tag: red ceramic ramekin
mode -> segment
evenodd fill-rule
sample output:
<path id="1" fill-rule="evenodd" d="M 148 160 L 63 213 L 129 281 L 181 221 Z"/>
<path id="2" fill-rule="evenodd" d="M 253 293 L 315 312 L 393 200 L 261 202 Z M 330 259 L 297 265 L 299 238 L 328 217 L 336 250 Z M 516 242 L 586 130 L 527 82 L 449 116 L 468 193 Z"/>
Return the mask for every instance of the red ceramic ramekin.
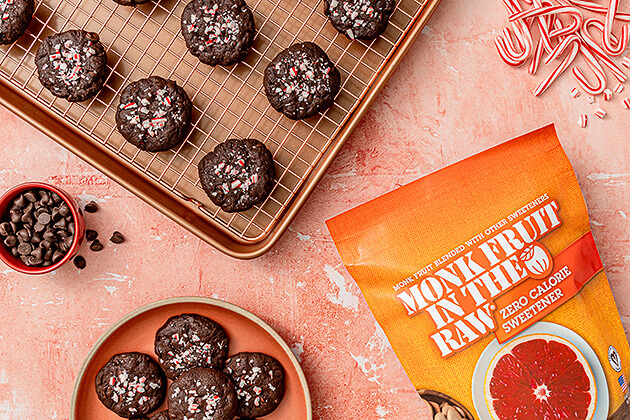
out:
<path id="1" fill-rule="evenodd" d="M 53 271 L 72 259 L 78 251 L 83 240 L 85 227 L 85 221 L 81 211 L 78 205 L 70 195 L 64 191 L 52 185 L 38 182 L 28 182 L 14 187 L 0 197 L 0 214 L 2 221 L 6 220 L 11 206 L 12 200 L 20 194 L 32 189 L 44 189 L 55 193 L 60 196 L 70 209 L 73 218 L 75 223 L 75 233 L 73 242 L 69 250 L 61 260 L 47 267 L 30 267 L 23 263 L 19 258 L 14 256 L 4 244 L 0 241 L 0 259 L 11 268 L 19 272 L 27 274 L 44 274 Z"/>

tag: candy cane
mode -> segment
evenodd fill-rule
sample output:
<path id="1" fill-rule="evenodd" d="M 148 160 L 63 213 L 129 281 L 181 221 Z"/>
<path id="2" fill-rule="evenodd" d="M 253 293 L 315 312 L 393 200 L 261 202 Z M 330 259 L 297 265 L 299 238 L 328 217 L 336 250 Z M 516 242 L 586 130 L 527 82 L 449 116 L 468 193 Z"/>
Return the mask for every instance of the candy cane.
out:
<path id="1" fill-rule="evenodd" d="M 553 50 L 552 44 L 551 43 L 550 32 L 549 28 L 553 25 L 553 22 L 549 22 L 548 18 L 554 19 L 554 15 L 550 15 L 546 16 L 542 16 L 537 19 L 539 29 L 544 46 L 546 51 L 549 52 Z M 533 0 L 532 4 L 536 8 L 542 8 L 543 4 L 541 0 Z"/>
<path id="2" fill-rule="evenodd" d="M 624 83 L 627 79 L 627 78 L 622 70 L 608 56 L 604 50 L 589 33 L 589 28 L 592 26 L 604 33 L 604 23 L 595 18 L 589 18 L 583 22 L 580 34 L 584 42 L 592 53 L 596 55 L 599 59 L 611 72 L 618 81 Z"/>
<path id="3" fill-rule="evenodd" d="M 608 54 L 614 57 L 621 55 L 626 49 L 630 40 L 629 24 L 624 24 L 622 27 L 622 32 L 621 39 L 616 43 L 618 47 L 614 47 L 614 42 L 612 38 L 612 34 L 613 26 L 618 7 L 619 0 L 610 0 L 608 11 L 606 15 L 605 26 L 603 41 L 603 47 Z"/>
<path id="4" fill-rule="evenodd" d="M 580 42 L 580 52 L 583 56 L 587 64 L 596 76 L 598 84 L 595 86 L 591 85 L 588 81 L 580 68 L 576 66 L 571 70 L 582 88 L 591 95 L 597 95 L 603 92 L 606 88 L 606 82 L 607 84 L 606 76 L 600 64 L 590 51 Z"/>
<path id="5" fill-rule="evenodd" d="M 574 35 L 567 37 L 559 44 L 551 55 L 547 58 L 546 62 L 549 62 L 565 52 L 568 46 L 572 44 L 572 48 L 570 53 L 556 68 L 533 92 L 534 96 L 539 96 L 568 68 L 578 55 L 580 48 L 580 41 L 578 37 Z"/>
<path id="6" fill-rule="evenodd" d="M 495 38 L 495 45 L 501 58 L 509 65 L 516 67 L 523 65 L 530 56 L 533 48 L 533 43 L 531 33 L 527 24 L 522 19 L 519 22 L 511 22 L 514 35 L 518 44 L 518 48 L 514 45 L 511 32 L 507 28 L 503 29 L 502 34 Z M 520 5 L 512 0 L 504 0 L 504 3 L 509 13 L 514 13 L 520 10 Z"/>
<path id="7" fill-rule="evenodd" d="M 530 74 L 535 75 L 538 69 L 541 59 L 544 48 L 543 42 L 539 41 L 538 41 L 532 60 L 530 64 L 529 71 Z"/>
<path id="8" fill-rule="evenodd" d="M 579 7 L 589 11 L 601 14 L 608 14 L 608 7 L 590 2 L 591 1 L 577 0 L 567 0 L 572 4 Z M 618 11 L 615 16 L 615 18 L 625 22 L 630 22 L 630 13 L 620 12 Z"/>
<path id="9" fill-rule="evenodd" d="M 525 19 L 533 17 L 544 16 L 551 14 L 556 14 L 554 15 L 565 13 L 573 18 L 573 23 L 570 25 L 559 30 L 552 31 L 549 37 L 560 37 L 574 33 L 579 29 L 583 21 L 583 17 L 581 13 L 577 8 L 569 6 L 544 6 L 539 8 L 533 8 L 529 10 L 514 14 L 509 17 L 509 21 L 513 22 L 521 19 Z"/>

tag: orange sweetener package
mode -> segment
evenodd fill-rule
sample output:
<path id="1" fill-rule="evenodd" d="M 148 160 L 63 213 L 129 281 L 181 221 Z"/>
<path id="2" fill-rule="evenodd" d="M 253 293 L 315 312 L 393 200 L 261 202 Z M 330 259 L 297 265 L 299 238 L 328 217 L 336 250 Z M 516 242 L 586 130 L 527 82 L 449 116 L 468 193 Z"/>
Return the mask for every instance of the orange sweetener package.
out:
<path id="1" fill-rule="evenodd" d="M 416 389 L 432 411 L 435 419 L 526 420 L 580 420 L 629 419 L 628 392 L 630 349 L 591 231 L 586 206 L 571 165 L 551 125 L 490 149 L 431 174 L 327 221 L 328 227 L 344 263 L 358 285 Z"/>

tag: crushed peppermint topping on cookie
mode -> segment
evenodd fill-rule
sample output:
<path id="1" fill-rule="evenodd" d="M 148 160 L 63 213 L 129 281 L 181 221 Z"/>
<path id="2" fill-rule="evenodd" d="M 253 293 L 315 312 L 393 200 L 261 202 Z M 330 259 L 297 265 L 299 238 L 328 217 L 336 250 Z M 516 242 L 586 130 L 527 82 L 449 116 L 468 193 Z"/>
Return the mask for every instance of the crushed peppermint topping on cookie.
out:
<path id="1" fill-rule="evenodd" d="M 14 0 L 0 0 L 0 13 L 2 17 L 2 21 L 0 21 L 0 25 L 5 21 L 9 19 L 9 14 L 7 11 L 9 6 L 14 4 Z"/>
<path id="2" fill-rule="evenodd" d="M 123 401 L 126 405 L 132 402 L 138 394 L 144 394 L 146 391 L 146 386 L 156 389 L 160 387 L 158 383 L 150 382 L 146 383 L 148 379 L 144 376 L 134 376 L 131 378 L 126 370 L 123 370 L 117 375 L 109 377 L 108 382 L 109 385 L 113 391 L 110 398 L 116 403 Z M 150 399 L 146 396 L 140 396 L 137 402 L 141 405 Z"/>
<path id="3" fill-rule="evenodd" d="M 329 12 L 332 16 L 337 17 L 342 24 L 351 24 L 353 28 L 361 28 L 368 22 L 374 19 L 375 15 L 380 15 L 374 9 L 371 2 L 368 0 L 362 0 L 346 1 L 330 0 L 329 5 Z M 354 34 L 350 28 L 346 31 L 350 37 L 354 39 Z"/>
<path id="4" fill-rule="evenodd" d="M 87 75 L 84 69 L 85 62 L 91 57 L 97 53 L 92 46 L 92 42 L 88 41 L 86 45 L 82 46 L 74 44 L 73 40 L 66 40 L 65 42 L 54 45 L 55 52 L 49 55 L 49 61 L 52 68 L 56 73 L 50 78 L 50 82 L 54 81 L 53 77 L 55 76 L 63 82 L 67 86 L 76 85 L 80 79 L 85 79 Z"/>
<path id="5" fill-rule="evenodd" d="M 237 15 L 234 10 L 226 10 L 218 13 L 218 4 L 215 3 L 212 7 L 205 6 L 202 15 L 191 14 L 189 21 L 185 20 L 183 22 L 184 26 L 188 32 L 197 34 L 205 39 L 205 44 L 200 44 L 198 48 L 201 51 L 213 45 L 237 44 L 242 31 Z M 231 9 L 237 9 L 238 5 L 234 4 Z"/>
<path id="6" fill-rule="evenodd" d="M 130 102 L 120 104 L 120 109 L 127 111 L 125 118 L 133 125 L 146 131 L 149 136 L 154 137 L 165 127 L 168 122 L 168 118 L 166 116 L 170 114 L 172 118 L 181 120 L 181 109 L 173 109 L 171 100 L 172 101 L 166 89 L 159 89 L 154 92 L 149 90 L 144 92 L 145 97 L 137 98 L 132 98 Z"/>
<path id="7" fill-rule="evenodd" d="M 331 92 L 331 88 L 327 82 L 331 68 L 328 62 L 322 56 L 314 61 L 306 52 L 301 51 L 297 52 L 291 52 L 282 60 L 277 62 L 274 67 L 276 71 L 280 71 L 284 68 L 288 70 L 289 77 L 283 78 L 278 78 L 274 84 L 274 92 L 288 98 L 293 92 L 300 102 L 308 102 L 312 101 L 312 97 L 318 93 L 327 93 Z"/>
<path id="8" fill-rule="evenodd" d="M 219 341 L 218 344 L 206 343 L 195 334 L 189 337 L 188 333 L 178 334 L 176 333 L 171 336 L 171 346 L 182 350 L 177 353 L 170 351 L 167 354 L 172 358 L 168 362 L 175 370 L 190 368 L 191 365 L 195 365 L 198 360 L 204 360 L 209 364 L 213 363 L 212 357 L 216 353 L 216 349 L 223 349 L 227 344 L 226 340 Z"/>

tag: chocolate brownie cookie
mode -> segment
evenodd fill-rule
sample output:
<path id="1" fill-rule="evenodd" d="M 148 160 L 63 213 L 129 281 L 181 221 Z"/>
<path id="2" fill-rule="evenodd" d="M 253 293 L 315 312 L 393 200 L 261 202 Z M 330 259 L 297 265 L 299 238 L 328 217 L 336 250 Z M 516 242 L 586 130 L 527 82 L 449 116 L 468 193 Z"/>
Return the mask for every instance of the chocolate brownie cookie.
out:
<path id="1" fill-rule="evenodd" d="M 198 165 L 201 185 L 206 193 L 215 205 L 219 206 L 226 212 L 244 211 L 265 200 L 275 185 L 275 171 L 273 157 L 270 151 L 259 141 L 252 139 L 230 139 L 216 146 L 214 150 L 206 155 Z"/>
<path id="2" fill-rule="evenodd" d="M 237 396 L 235 388 L 230 379 L 222 371 L 206 368 L 196 368 L 183 374 L 171 384 L 168 393 L 169 416 L 174 420 L 232 420 L 237 413 Z"/>
<path id="3" fill-rule="evenodd" d="M 277 408 L 284 394 L 284 370 L 281 364 L 273 357 L 263 353 L 255 352 L 242 352 L 230 357 L 227 361 L 224 371 L 232 380 L 236 387 L 238 399 L 238 416 L 245 418 L 253 418 L 267 415 Z"/>
<path id="4" fill-rule="evenodd" d="M 2 18 L 0 21 L 0 44 L 10 44 L 14 42 L 25 32 L 31 21 L 34 13 L 34 0 L 0 0 L 0 14 Z"/>
<path id="5" fill-rule="evenodd" d="M 52 94 L 72 102 L 80 102 L 95 96 L 102 87 L 105 81 L 107 70 L 107 58 L 104 46 L 99 40 L 98 34 L 79 30 L 71 30 L 50 36 L 44 39 L 37 52 L 35 62 L 38 69 L 39 79 L 43 86 L 50 90 Z"/>
<path id="6" fill-rule="evenodd" d="M 324 0 L 324 13 L 329 19 L 335 29 L 350 39 L 362 39 L 367 40 L 375 38 L 385 31 L 389 18 L 395 8 L 395 0 Z"/>
<path id="7" fill-rule="evenodd" d="M 156 152 L 168 150 L 180 144 L 185 138 L 189 129 L 192 110 L 192 103 L 184 89 L 173 81 L 164 79 L 158 76 L 152 76 L 145 79 L 141 79 L 128 85 L 122 92 L 116 116 L 117 129 L 127 141 L 139 148 L 151 152 Z"/>
<path id="8" fill-rule="evenodd" d="M 136 352 L 115 354 L 101 369 L 96 376 L 95 384 L 98 397 L 103 404 L 118 415 L 125 418 L 138 418 L 156 409 L 163 402 L 166 392 L 166 378 L 158 365 L 149 355 Z"/>
<path id="9" fill-rule="evenodd" d="M 244 0 L 193 0 L 187 5 L 182 14 L 181 21 L 182 33 L 189 51 L 203 63 L 213 66 L 220 65 L 227 66 L 237 63 L 245 58 L 252 46 L 255 34 L 255 27 L 253 14 Z"/>
<path id="10" fill-rule="evenodd" d="M 340 87 L 340 73 L 322 49 L 312 42 L 306 42 L 293 45 L 277 55 L 266 68 L 264 76 L 264 86 L 267 97 L 272 107 L 291 119 L 300 119 L 307 118 L 327 109 L 332 105 Z"/>
<path id="11" fill-rule="evenodd" d="M 229 340 L 224 330 L 220 325 L 208 318 L 195 314 L 183 314 L 171 317 L 156 333 L 155 351 L 159 358 L 160 364 L 165 371 L 168 378 L 174 379 L 187 371 L 197 367 L 202 367 L 222 369 L 226 360 Z"/>

